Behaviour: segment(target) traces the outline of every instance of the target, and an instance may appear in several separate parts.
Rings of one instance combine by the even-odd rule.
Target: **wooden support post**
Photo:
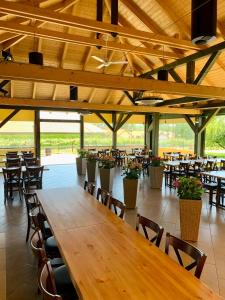
[[[195,78],[195,61],[191,61],[187,63],[186,76],[186,83],[193,83]]]
[[[112,148],[115,149],[117,148],[117,130],[115,130],[116,128],[116,120],[117,122],[116,117],[116,113],[112,113],[112,125],[113,129],[112,134]]]
[[[145,115],[145,133],[144,142],[147,147],[150,148],[152,147],[151,142],[152,128],[151,123],[152,125],[152,116],[150,115]]]
[[[80,116],[80,149],[83,149],[84,147],[84,117],[82,116]]]
[[[153,113],[152,134],[152,146],[151,144],[152,153],[154,156],[158,156],[159,140],[159,122],[160,114],[158,113]]]
[[[9,121],[21,110],[18,109],[16,109],[6,117],[0,124],[0,128],[1,128]]]
[[[40,134],[40,111],[38,110],[35,111],[34,124],[34,135],[35,149],[35,153],[37,158],[40,158],[41,153]]]
[[[203,128],[205,129],[201,131],[200,134],[200,156],[203,157],[205,156],[205,140],[206,132],[206,128]],[[205,116],[201,116],[200,119],[201,117],[201,124],[204,124],[205,120]]]

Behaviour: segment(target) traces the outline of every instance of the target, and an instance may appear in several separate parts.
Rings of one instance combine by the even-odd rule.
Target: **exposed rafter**
[[[0,108],[4,108],[35,109],[68,110],[70,111],[83,110],[102,112],[114,112],[133,113],[142,114],[154,112],[158,112],[164,114],[183,114],[200,115],[202,110],[196,109],[171,108],[166,107],[162,107],[156,108],[158,107],[136,106],[126,105],[104,104],[99,104],[89,103],[77,101],[62,101],[58,100],[54,101],[50,100],[34,99],[10,98],[4,97],[0,97]]]
[[[178,48],[189,50],[197,50],[202,48],[192,44],[190,41],[185,40],[181,40],[174,38],[157,34],[154,34],[142,31],[109,24],[79,17],[72,16],[67,14],[60,14],[56,12],[44,10],[44,9],[33,7],[27,5],[23,5],[20,3],[3,1],[1,0],[0,3],[0,12],[11,14],[30,19],[31,18],[44,22],[45,21],[56,24],[91,31],[105,33],[117,32],[121,37],[137,39],[143,41],[158,43],[173,47]]]
[[[16,109],[12,112],[3,120],[2,121],[0,124],[0,128],[1,128],[9,121],[19,112],[19,109]]]

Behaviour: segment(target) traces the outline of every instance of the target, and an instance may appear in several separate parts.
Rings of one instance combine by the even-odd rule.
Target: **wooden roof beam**
[[[75,28],[91,31],[105,33],[117,32],[121,37],[130,38],[148,42],[158,43],[173,47],[188,50],[197,50],[201,49],[201,47],[194,45],[189,41],[185,40],[180,40],[175,38],[157,34],[147,32],[134,29],[128,28],[88,19],[70,15],[66,14],[60,14],[57,12],[49,11],[45,9],[23,5],[20,3],[13,2],[9,2],[1,0],[0,3],[0,12],[4,13],[11,14],[30,19],[30,18],[38,20],[43,22],[47,21],[48,22],[53,23],[64,26],[69,26]]]
[[[0,29],[7,31],[16,35],[29,36],[34,36],[46,39],[54,40],[60,42],[65,42],[78,45],[93,46],[100,46],[106,49],[106,45],[105,41],[99,39],[97,40],[94,38],[76,35],[68,33],[55,31],[41,28],[34,27],[29,25],[23,25],[19,24],[9,21],[0,21]],[[163,57],[173,59],[177,59],[182,57],[172,52],[158,50],[142,47],[135,48],[131,45],[118,43],[112,41],[108,41],[107,45],[107,49],[112,50],[130,52],[137,54],[144,55],[150,55],[158,57]]]
[[[225,97],[225,88],[207,86],[203,86],[165,81],[153,80],[145,79],[137,77],[132,77],[113,75],[90,72],[71,70],[37,65],[7,62],[2,64],[0,70],[0,78],[8,80],[18,80],[59,84],[73,85],[108,89],[132,91],[142,90],[146,90],[154,92],[160,92],[162,94],[174,94],[197,97],[210,98],[215,97],[213,98],[224,99]]]
[[[73,111],[78,110],[84,110],[102,112],[115,112],[134,113],[139,114],[157,112],[164,114],[181,114],[200,115],[202,110],[196,109],[190,109],[176,108],[162,107],[156,108],[158,107],[137,106],[127,105],[103,104],[88,103],[84,102],[66,101],[56,100],[57,101],[38,99],[14,98],[0,97],[0,108],[7,108],[11,109],[12,108],[17,109],[15,108],[26,109],[40,109],[63,110]]]

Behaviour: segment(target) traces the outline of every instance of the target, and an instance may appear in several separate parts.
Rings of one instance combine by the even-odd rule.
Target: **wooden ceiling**
[[[198,114],[207,109],[225,107],[225,65],[224,60],[225,56],[223,43],[225,36],[225,0],[218,0],[218,8],[217,37],[215,41],[207,46],[197,46],[192,44],[190,40],[190,28],[191,6],[191,0],[169,0],[165,1],[155,0],[119,0],[119,26],[110,24],[110,0],[104,0],[104,19],[102,23],[96,21],[96,0],[60,0],[4,1],[0,0],[0,39],[1,49],[6,50],[10,48],[14,62],[2,62],[0,68],[0,79],[9,81],[3,88],[8,91],[7,97],[0,97],[0,107],[25,106],[33,106],[42,107],[49,104],[56,107],[69,107],[107,111],[116,110],[128,111],[129,106],[134,106],[132,102],[133,95],[140,95],[139,90],[148,90],[148,95],[163,97],[164,102],[150,107],[142,106],[135,106],[129,111],[151,112],[158,111],[163,113]],[[32,51],[38,51],[43,53],[44,59],[44,67],[28,65],[28,54]],[[97,70],[99,63],[91,57],[94,55],[114,61],[125,60],[129,63],[122,65],[113,65]],[[156,81],[158,68],[168,66],[175,66],[169,69],[169,82]],[[69,85],[78,85],[78,103],[69,102]],[[197,55],[202,53],[195,61],[195,67],[190,55]],[[101,32],[100,40],[96,40],[96,32]],[[117,38],[113,38],[110,32],[118,32]],[[145,73],[149,79],[143,78]],[[102,46],[99,50],[96,45]],[[129,90],[129,94],[123,92]]]

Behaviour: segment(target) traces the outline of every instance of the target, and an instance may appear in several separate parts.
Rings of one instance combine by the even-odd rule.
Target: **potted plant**
[[[79,149],[78,151],[78,155],[80,155],[76,158],[76,162],[77,170],[78,175],[85,175],[86,171],[86,157],[88,152],[87,151],[83,149]]]
[[[136,202],[138,186],[138,180],[141,173],[142,165],[138,163],[132,162],[134,161],[130,161],[123,167],[123,171],[122,175],[126,175],[125,176],[123,180],[124,196],[124,201],[126,205],[126,208],[130,209],[134,209],[136,206]]]
[[[162,161],[160,157],[153,157],[149,166],[150,185],[151,188],[161,189],[162,185],[163,176],[164,166]]]
[[[112,192],[113,181],[115,165],[115,158],[114,158],[111,156],[106,155],[100,159],[99,164],[100,177],[101,187],[102,188],[109,192]]]
[[[97,155],[96,155],[92,153],[88,152],[87,157],[87,169],[86,167],[87,173],[87,178],[88,182],[94,182],[96,181],[97,173],[97,162],[98,158]]]
[[[180,199],[179,201],[180,211],[180,220],[181,238],[185,240],[192,241],[197,241],[198,239],[199,226],[201,213],[202,204],[201,197],[204,190],[201,182],[198,178],[194,177],[181,177],[174,183],[177,188],[177,193]]]

